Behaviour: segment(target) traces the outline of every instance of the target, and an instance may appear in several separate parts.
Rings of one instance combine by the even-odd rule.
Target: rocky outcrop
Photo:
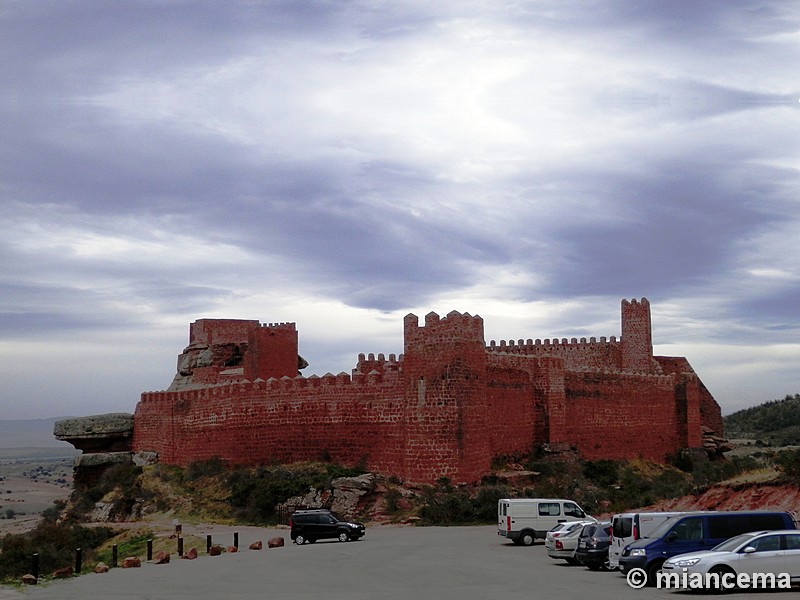
[[[56,422],[54,426],[54,435],[57,439],[66,441],[86,453],[130,451],[134,425],[133,415],[129,413],[111,413],[107,414],[65,419]]]
[[[312,508],[328,508],[342,517],[350,519],[354,518],[360,513],[366,498],[376,490],[377,477],[373,472],[354,477],[345,477],[334,479],[329,489],[325,490],[312,489],[307,494],[290,498],[280,506],[285,510],[291,510],[299,507]]]

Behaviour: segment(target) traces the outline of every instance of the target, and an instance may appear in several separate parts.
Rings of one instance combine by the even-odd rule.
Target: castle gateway
[[[161,462],[186,466],[193,461],[219,456],[235,465],[316,460],[323,456],[348,465],[363,461],[372,470],[414,482],[432,482],[443,476],[458,482],[473,482],[489,471],[492,458],[501,454],[526,453],[542,443],[572,445],[587,459],[625,459],[639,456],[659,462],[682,448],[702,448],[704,430],[723,434],[720,408],[685,358],[653,356],[649,301],[621,301],[621,337],[485,342],[482,317],[453,312],[442,318],[430,312],[422,326],[412,313],[404,318],[404,352],[400,356],[361,354],[351,374],[303,377],[298,371],[306,364],[298,354],[298,337],[294,323],[261,324],[254,320],[202,319],[190,324],[189,345],[179,357],[176,377],[167,391],[143,393],[134,413],[132,450],[157,452]]]

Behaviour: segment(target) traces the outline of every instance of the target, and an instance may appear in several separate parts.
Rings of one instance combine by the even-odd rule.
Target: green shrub
[[[74,565],[75,548],[81,548],[85,562],[94,557],[94,549],[112,536],[112,531],[106,527],[90,528],[72,524],[56,524],[44,521],[32,531],[25,534],[7,534],[0,545],[0,581],[16,580],[23,575],[30,572],[32,563],[32,555],[38,552],[40,573],[46,575],[62,567]]]
[[[774,458],[775,466],[788,478],[792,480],[800,480],[800,449],[792,449],[790,450],[784,450],[776,454]]]
[[[186,470],[186,479],[190,481],[195,481],[203,477],[212,477],[220,475],[227,470],[227,462],[217,456],[204,460],[194,461],[190,463]]]

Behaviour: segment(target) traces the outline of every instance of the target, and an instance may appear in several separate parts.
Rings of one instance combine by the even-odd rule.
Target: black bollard
[[[152,561],[153,555],[153,540],[148,538],[147,543],[147,561]]]
[[[82,548],[75,548],[75,567],[74,571],[76,575],[81,573],[82,567]]]
[[[183,556],[184,552],[183,549],[183,539],[182,537],[178,537],[178,548],[177,552],[179,556]]]
[[[39,554],[35,552],[32,556],[32,574],[38,581],[39,575]]]
[[[239,536],[238,532],[234,532],[234,539],[233,546],[238,549],[239,543]]]
[[[206,550],[207,554],[209,552],[212,545],[212,537],[209,533],[206,537]]]
[[[117,567],[118,559],[118,546],[119,545],[116,544],[112,545],[112,563],[111,567],[115,568]]]

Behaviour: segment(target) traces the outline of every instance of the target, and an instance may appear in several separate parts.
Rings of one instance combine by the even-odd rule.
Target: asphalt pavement
[[[174,554],[169,565],[144,564],[141,568],[126,569],[116,568],[105,574],[89,573],[66,580],[58,580],[20,588],[0,588],[0,600],[186,600],[211,599],[250,600],[271,598],[290,599],[403,599],[480,600],[585,598],[590,600],[665,599],[679,600],[696,595],[685,591],[646,589],[632,589],[619,572],[596,572],[548,557],[541,541],[532,547],[514,546],[496,535],[496,527],[405,527],[383,526],[368,527],[366,538],[355,542],[322,541],[302,546],[291,544],[287,529],[230,528],[220,526],[208,531],[221,546],[233,544],[232,531],[238,531],[240,551],[215,557],[206,556],[203,547],[197,560],[180,560]],[[736,600],[776,598],[772,592],[732,593]],[[267,549],[267,539],[277,536],[286,537],[286,547]],[[250,542],[263,540],[264,550],[247,550]],[[192,533],[203,534],[206,530],[196,529]]]

